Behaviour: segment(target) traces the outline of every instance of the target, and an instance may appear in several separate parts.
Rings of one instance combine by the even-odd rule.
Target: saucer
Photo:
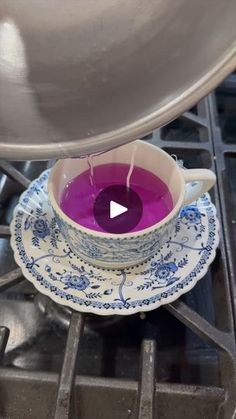
[[[63,237],[57,225],[48,200],[47,185],[49,169],[37,179],[33,181],[29,187],[22,195],[15,209],[11,229],[11,244],[16,262],[20,266],[25,277],[34,284],[38,291],[48,296],[56,302],[70,307],[74,310],[102,315],[125,315],[152,310],[164,304],[170,303],[193,288],[197,281],[205,275],[214,258],[219,241],[218,231],[219,227],[215,207],[212,203],[209,194],[205,194],[193,204],[183,207],[179,215],[173,235],[168,241],[155,255],[145,262],[130,268],[119,270],[112,270],[95,267],[87,263],[75,256]]]

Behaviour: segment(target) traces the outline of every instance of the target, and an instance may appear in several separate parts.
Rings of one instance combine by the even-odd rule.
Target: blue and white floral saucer
[[[16,207],[11,225],[11,243],[16,261],[21,268],[25,277],[32,282],[37,289],[51,298],[56,302],[70,307],[75,310],[104,315],[120,314],[125,315],[151,310],[177,299],[180,295],[189,291],[206,273],[210,264],[214,259],[219,240],[218,230],[219,226],[214,205],[211,202],[209,194],[205,194],[196,202],[182,209],[176,226],[174,234],[158,253],[149,260],[132,268],[120,270],[107,270],[90,265],[74,255],[62,236],[58,228],[48,201],[47,186],[49,171],[45,171],[39,178],[32,182],[28,189],[20,198],[19,203]]]

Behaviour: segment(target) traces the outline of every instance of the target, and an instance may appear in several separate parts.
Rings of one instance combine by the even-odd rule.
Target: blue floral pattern
[[[74,272],[69,272],[71,273],[66,273],[61,279],[62,282],[66,284],[65,285],[64,289],[73,288],[80,291],[84,291],[88,287],[90,283],[88,278],[84,275],[76,275],[72,273]]]
[[[166,241],[175,227],[177,217],[175,217],[156,229],[142,235],[130,237],[129,238],[96,236],[77,230],[60,217],[60,216],[54,209],[54,215],[62,233],[73,252],[79,257],[81,257],[94,263],[96,261],[98,265],[102,263],[111,266],[126,266],[131,259],[134,263],[138,263],[156,252]]]
[[[156,266],[154,273],[155,278],[157,278],[161,281],[165,280],[168,278],[178,270],[178,268],[175,262],[170,262],[168,263],[156,263],[155,262]]]
[[[180,212],[179,217],[176,223],[175,228],[176,233],[180,232],[180,231],[184,224],[185,227],[186,225],[187,230],[191,230],[196,232],[196,236],[195,237],[196,239],[200,239],[205,231],[205,226],[203,222],[205,215],[206,215],[204,211],[200,210],[197,204],[196,203],[183,207]]]
[[[11,242],[16,260],[22,269],[24,274],[39,290],[58,302],[69,306],[76,310],[105,315],[118,314],[129,314],[141,311],[150,310],[175,299],[192,288],[196,283],[206,272],[215,255],[215,251],[218,244],[218,223],[215,209],[208,194],[203,195],[197,202],[182,209],[178,218],[174,234],[160,250],[149,260],[134,267],[120,270],[107,270],[98,268],[83,261],[73,253],[70,247],[63,238],[48,201],[47,190],[47,181],[49,172],[47,171],[31,184],[28,190],[22,195],[16,208],[11,226],[12,237]]]
[[[51,234],[50,233],[49,225],[47,221],[41,218],[38,218],[33,224],[33,232],[34,236],[39,238],[43,239],[47,236]]]
[[[198,224],[202,221],[201,220],[203,214],[201,214],[197,206],[198,205],[190,205],[183,208],[182,209],[180,213],[180,217],[182,221],[187,223],[194,224]]]

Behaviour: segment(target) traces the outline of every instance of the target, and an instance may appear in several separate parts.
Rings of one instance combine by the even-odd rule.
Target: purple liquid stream
[[[79,175],[67,184],[63,192],[60,206],[63,212],[70,218],[77,223],[87,228],[97,231],[104,231],[97,223],[94,217],[93,210],[94,203],[97,196],[104,188],[113,185],[126,185],[126,181],[130,166],[129,164],[117,163],[110,163],[93,167],[93,179],[91,183],[91,172],[89,169]],[[136,232],[152,226],[166,217],[170,213],[173,208],[173,203],[171,195],[168,188],[162,180],[152,173],[145,169],[134,166],[130,181],[130,186],[139,196],[142,202],[143,208],[143,213],[141,219],[132,232]],[[113,196],[110,200],[114,200]]]

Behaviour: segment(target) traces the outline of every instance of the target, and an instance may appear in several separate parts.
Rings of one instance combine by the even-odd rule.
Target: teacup
[[[206,169],[191,169],[187,170],[180,168],[174,159],[160,148],[140,140],[133,142],[97,156],[94,160],[94,166],[112,162],[129,164],[134,145],[136,145],[135,158],[135,165],[145,169],[158,176],[167,186],[172,196],[173,208],[167,216],[155,225],[140,231],[121,234],[114,234],[97,231],[84,227],[70,219],[60,208],[60,203],[65,186],[78,175],[88,169],[87,159],[69,159],[59,160],[52,169],[48,183],[49,199],[59,227],[66,241],[77,256],[90,263],[101,267],[113,269],[121,269],[132,266],[144,261],[153,255],[170,237],[175,227],[176,220],[182,207],[196,200],[213,186],[216,180],[215,174],[211,171]],[[194,182],[191,188],[186,188],[186,184]]]

